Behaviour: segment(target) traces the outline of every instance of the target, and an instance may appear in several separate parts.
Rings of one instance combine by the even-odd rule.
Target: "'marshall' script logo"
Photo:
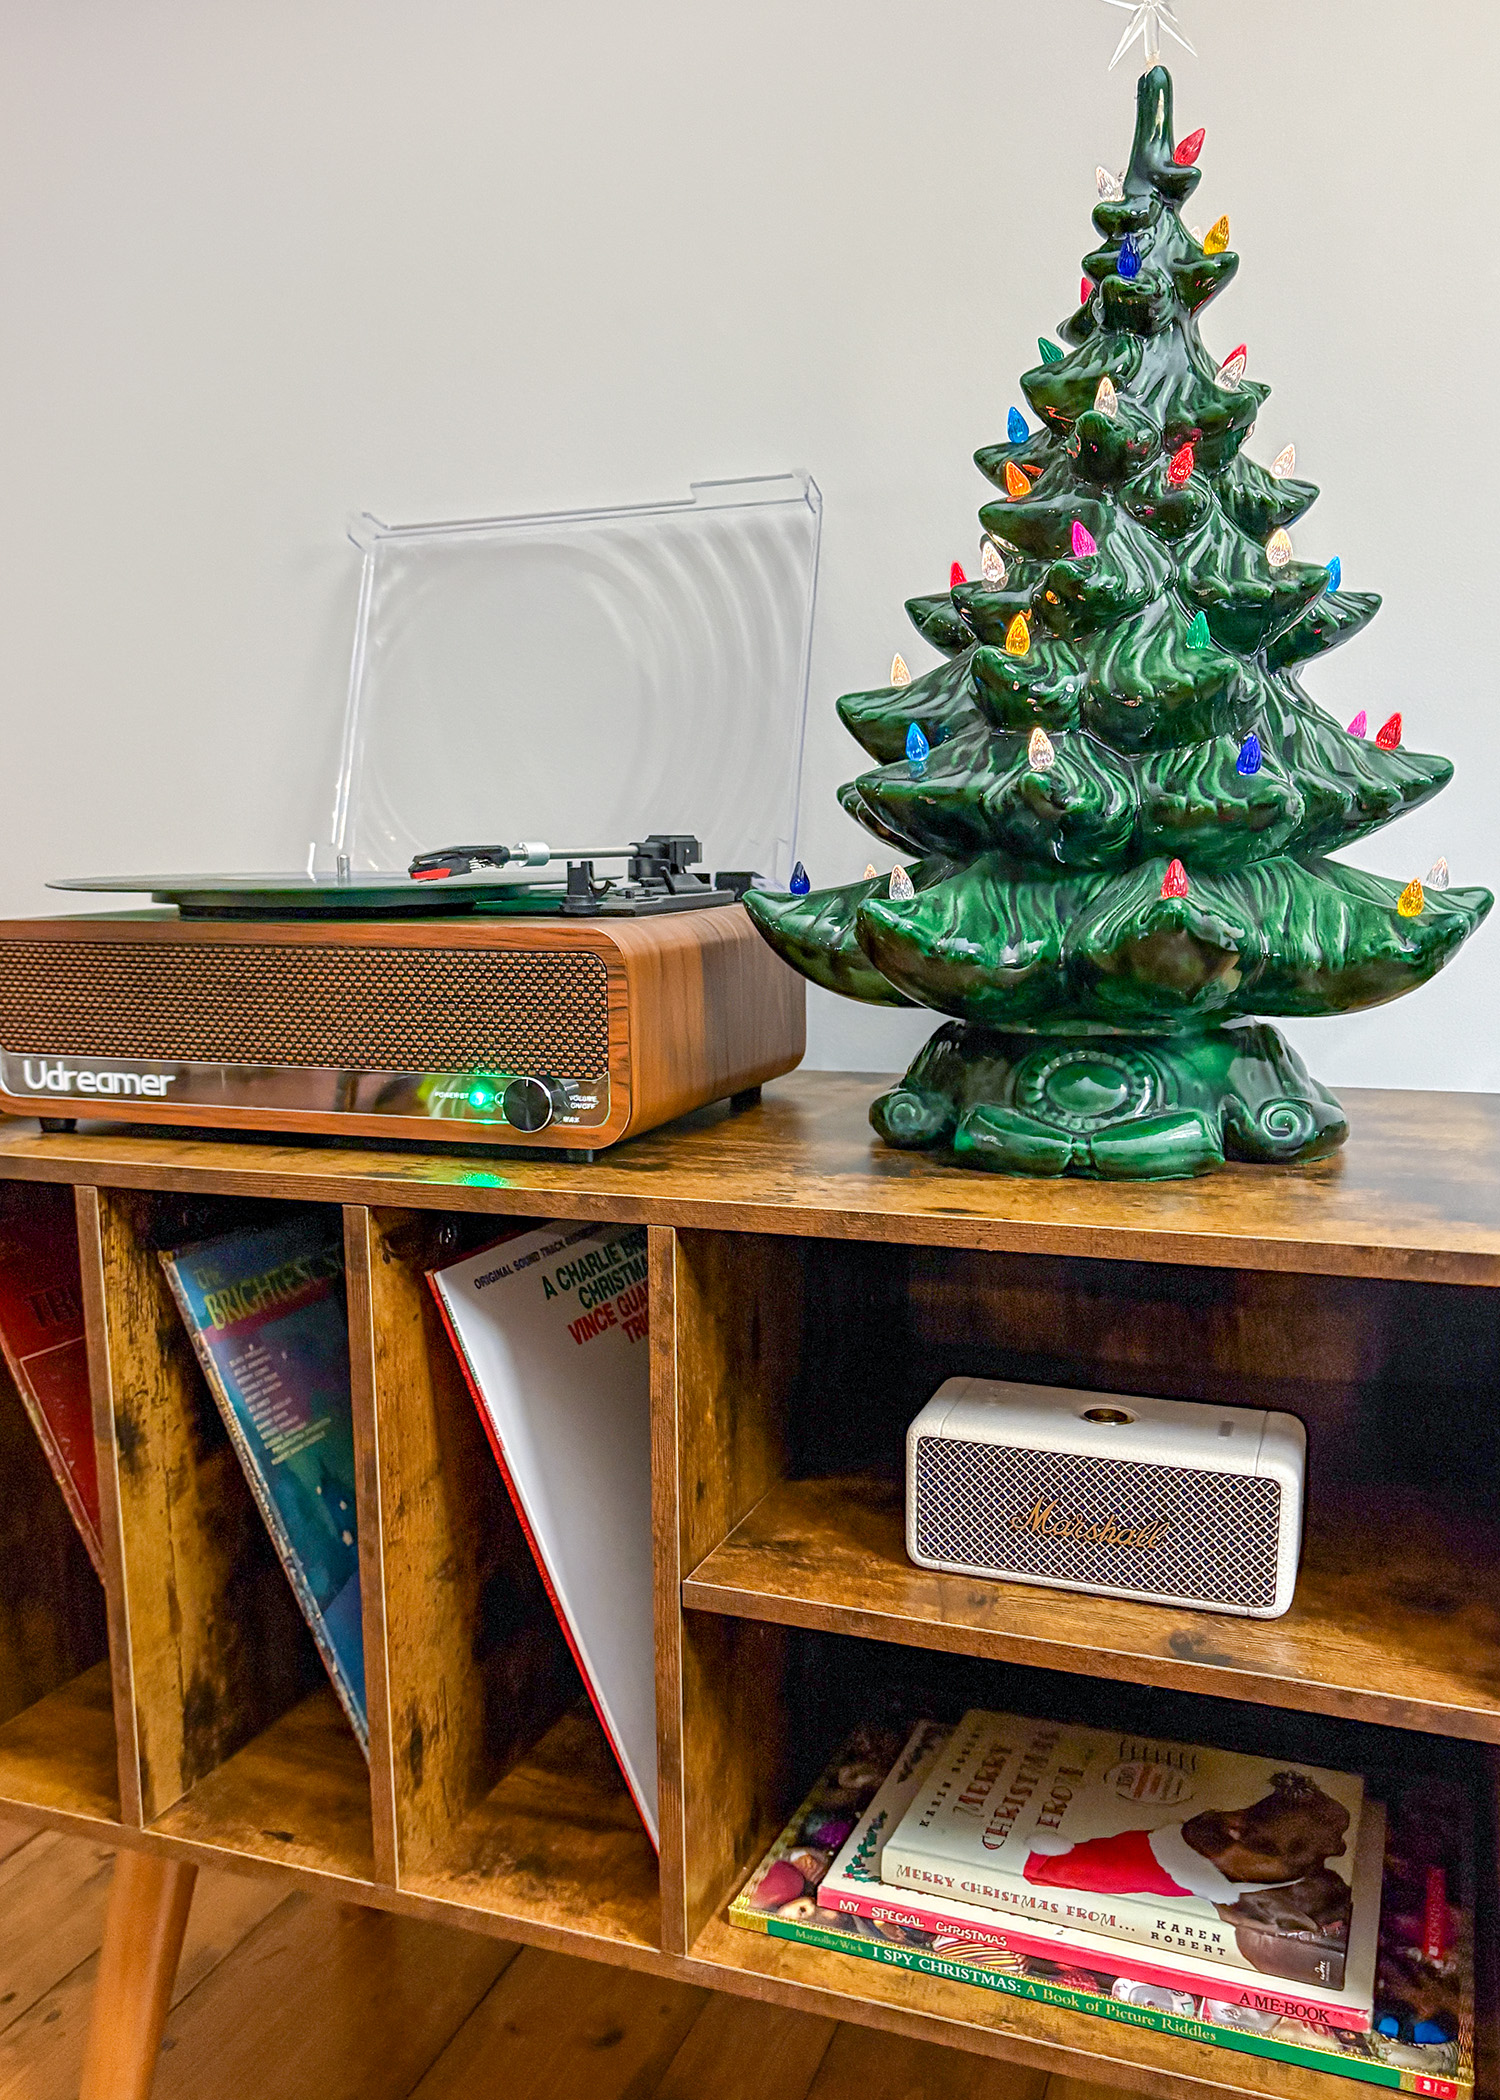
[[[1150,1525],[1131,1528],[1119,1525],[1112,1516],[1093,1520],[1081,1515],[1058,1515],[1056,1502],[1036,1502],[1029,1511],[1011,1518],[1009,1528],[1019,1532],[1028,1532],[1045,1538],[1082,1543],[1095,1543],[1153,1551],[1164,1539],[1172,1527],[1169,1520],[1160,1520]]]

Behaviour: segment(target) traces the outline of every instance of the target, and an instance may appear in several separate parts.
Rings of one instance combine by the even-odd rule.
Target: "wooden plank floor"
[[[1110,2100],[1106,2090],[655,1978],[287,1891],[279,1880],[204,1871],[199,1879],[156,2084],[155,2100],[504,2100]],[[113,1857],[90,1841],[0,1822],[0,2100],[75,2100]]]

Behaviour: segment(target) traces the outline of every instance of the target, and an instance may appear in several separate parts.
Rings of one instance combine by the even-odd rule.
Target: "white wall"
[[[1123,15],[1092,0],[635,0],[7,0],[0,7],[0,714],[5,755],[0,910],[49,910],[46,874],[163,866],[299,865],[325,817],[354,601],[355,561],[342,522],[358,506],[404,521],[682,494],[689,480],[809,466],[827,503],[802,852],[818,883],[857,876],[871,845],[836,809],[832,789],[861,765],[832,711],[837,693],[881,680],[894,647],[926,664],[900,606],[976,550],[974,446],[998,437],[1039,335],[1072,306],[1099,160],[1119,166],[1130,143],[1134,67],[1105,70]],[[1409,743],[1453,755],[1458,779],[1438,802],[1356,850],[1359,862],[1403,879],[1446,852],[1457,880],[1500,886],[1494,672],[1500,532],[1492,466],[1500,363],[1492,188],[1500,22],[1491,1],[1179,0],[1201,57],[1176,66],[1179,132],[1206,123],[1202,220],[1230,211],[1242,275],[1206,325],[1215,349],[1249,338],[1253,372],[1276,383],[1255,448],[1267,460],[1290,438],[1323,494],[1298,551],[1342,557],[1348,585],[1387,593],[1375,627],[1312,674],[1315,692],[1338,714],[1404,712]],[[1499,925],[1489,926],[1432,987],[1381,1013],[1293,1031],[1330,1082],[1500,1086]],[[930,1024],[815,997],[812,1061],[874,1068],[903,1060]]]

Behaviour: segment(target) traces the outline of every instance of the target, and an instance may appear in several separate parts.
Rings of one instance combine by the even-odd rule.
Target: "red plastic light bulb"
[[[1162,899],[1178,899],[1188,896],[1189,888],[1187,873],[1180,859],[1174,858],[1170,863],[1163,879],[1160,895]]]
[[[1383,724],[1376,734],[1375,741],[1378,747],[1387,750],[1395,750],[1400,746],[1402,738],[1402,715],[1397,711]]]
[[[1174,151],[1173,158],[1175,165],[1186,167],[1195,165],[1201,152],[1206,134],[1204,128],[1200,128],[1178,143]]]
[[[1090,531],[1078,520],[1074,520],[1072,526],[1072,553],[1075,558],[1086,558],[1096,555],[1098,551],[1096,540]]]
[[[967,579],[963,566],[960,562],[954,561],[951,566],[950,573],[950,590],[966,583]]]
[[[1185,487],[1194,472],[1195,462],[1195,445],[1189,440],[1173,456],[1168,469],[1168,481],[1170,486],[1177,489]]]
[[[1094,287],[1090,278],[1084,276],[1081,281],[1080,298],[1080,304],[1087,306],[1091,300],[1094,292]]]

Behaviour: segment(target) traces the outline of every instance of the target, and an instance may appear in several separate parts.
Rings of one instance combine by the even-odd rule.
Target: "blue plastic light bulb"
[[[810,879],[803,863],[799,860],[795,865],[790,879],[789,888],[793,895],[807,895],[811,889]]]
[[[918,723],[913,721],[909,726],[905,742],[906,757],[913,776],[919,776],[925,769],[930,752],[930,744]]]
[[[1243,776],[1254,776],[1262,767],[1262,749],[1258,736],[1251,732],[1245,739],[1238,754],[1236,762],[1236,771]]]
[[[1030,436],[1030,429],[1025,417],[1016,407],[1012,406],[1009,411],[1007,424],[1008,438],[1012,444],[1023,444]]]
[[[1327,565],[1329,581],[1327,588],[1330,593],[1340,590],[1342,578],[1341,559],[1335,556]]]
[[[1141,266],[1141,257],[1132,236],[1127,233],[1122,243],[1117,263],[1118,274],[1124,280],[1131,281],[1138,277]]]

